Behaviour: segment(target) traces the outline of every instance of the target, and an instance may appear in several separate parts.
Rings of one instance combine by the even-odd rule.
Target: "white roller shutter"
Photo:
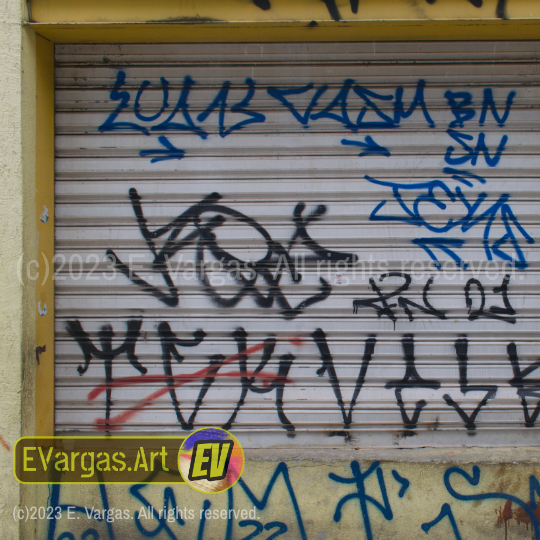
[[[180,432],[211,424],[229,428],[247,445],[406,445],[531,444],[537,440],[540,390],[539,304],[540,110],[540,43],[365,43],[114,45],[58,45],[56,51],[56,431]]]

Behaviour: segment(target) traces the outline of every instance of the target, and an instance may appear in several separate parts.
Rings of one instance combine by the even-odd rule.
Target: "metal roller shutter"
[[[535,241],[539,231],[540,43],[364,43],[116,45],[58,45],[56,51],[56,431],[180,432],[209,424],[229,428],[248,446],[289,445],[410,445],[529,444],[536,440],[539,408],[539,256]]]

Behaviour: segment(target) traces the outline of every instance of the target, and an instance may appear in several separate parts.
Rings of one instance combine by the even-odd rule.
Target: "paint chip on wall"
[[[47,206],[44,205],[42,206],[43,210],[40,216],[40,221],[44,223],[47,223],[49,219],[49,215]]]
[[[43,309],[41,307],[41,301],[39,301],[38,304],[38,312],[40,316],[42,316],[46,315],[47,311],[47,306],[45,303]]]

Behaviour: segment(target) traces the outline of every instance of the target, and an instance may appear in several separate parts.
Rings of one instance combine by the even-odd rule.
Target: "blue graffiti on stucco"
[[[143,493],[149,484],[136,484],[129,487],[129,494],[139,502],[148,512],[144,523],[155,525],[153,529],[145,528],[139,510],[134,512],[133,521],[138,532],[143,538],[148,538],[165,535],[172,540],[179,540],[180,537],[172,531],[170,525],[176,523],[184,527],[185,522],[178,510],[177,503],[172,486],[164,487],[162,504],[156,507]],[[269,499],[278,479],[283,478],[295,515],[301,540],[308,540],[296,495],[289,474],[287,463],[280,462],[276,467],[260,499],[243,480],[239,478],[238,485],[258,510],[263,510],[269,507]],[[265,540],[274,539],[288,531],[290,527],[281,521],[274,520],[263,525],[260,521],[244,520],[237,523],[241,527],[255,526],[255,530],[242,540],[253,539],[264,531],[273,531]],[[108,499],[106,485],[99,485],[101,504],[99,513],[92,513],[91,519],[100,522],[106,521],[109,540],[116,540],[113,528],[115,519],[105,519],[111,511]],[[87,520],[89,508],[73,504],[60,504],[61,484],[50,486],[50,494],[48,500],[48,506],[61,509],[64,514],[69,508],[72,515],[82,513]],[[55,537],[59,519],[54,513],[48,523],[47,540],[75,540],[73,533],[66,531]],[[235,487],[227,490],[228,506],[228,515],[224,540],[232,540],[234,523],[231,511],[234,507],[234,492],[239,488]],[[203,540],[206,521],[205,511],[211,508],[211,502],[207,499],[203,501],[197,535],[197,540]],[[92,527],[82,533],[82,540],[90,539],[99,540],[99,533]],[[147,481],[156,476],[157,472],[148,476]],[[178,473],[167,473],[167,474],[178,477]]]
[[[285,462],[280,462],[276,468],[267,486],[261,499],[257,498],[241,477],[238,482],[250,500],[255,506],[257,509],[262,510],[266,508],[270,494],[279,476],[281,475],[285,483],[295,514],[300,534],[302,540],[307,540],[307,538],[299,506],[297,500],[289,475],[288,467]]]
[[[288,530],[287,526],[283,523],[278,521],[270,522],[264,525],[258,521],[254,520],[244,520],[238,523],[240,527],[244,527],[253,526],[255,530],[241,540],[251,540],[256,537],[260,535],[264,530],[270,530],[273,528],[279,529],[264,540],[272,540],[283,534]]]
[[[91,528],[83,532],[81,536],[81,540],[99,540],[99,533],[95,529]],[[75,536],[69,532],[64,532],[59,536],[57,540],[75,540]]]
[[[452,527],[455,536],[455,540],[462,540],[456,521],[454,517],[450,506],[448,503],[444,503],[441,508],[439,515],[432,521],[421,525],[422,530],[427,534],[431,528],[439,523],[444,517],[448,517]]]
[[[403,498],[406,492],[410,485],[410,481],[407,479],[403,477],[394,469],[391,471],[392,475],[397,482],[401,484],[401,486],[400,490],[398,494],[399,498]]]
[[[387,494],[383,471],[382,471],[379,461],[373,462],[369,468],[363,473],[360,464],[355,460],[350,464],[353,477],[349,478],[344,478],[333,473],[329,473],[329,478],[336,482],[344,484],[356,484],[356,493],[352,493],[345,496],[338,502],[334,515],[334,522],[340,522],[342,515],[342,508],[349,500],[358,499],[365,529],[367,540],[372,540],[373,536],[368,509],[368,502],[378,509],[386,520],[393,520],[393,514]],[[365,480],[375,471],[383,500],[382,504],[371,496],[366,493]]]
[[[61,484],[49,485],[49,494],[47,506],[54,508],[60,508],[62,512],[68,511],[68,509],[75,514],[78,513],[84,514],[87,519],[87,508],[72,504],[60,504]],[[104,520],[104,516],[108,515],[110,508],[108,500],[106,485],[99,485],[102,512],[96,516],[94,513],[91,517],[99,522]],[[54,513],[48,523],[47,540],[55,540],[55,536],[58,519]],[[99,535],[94,528],[90,528],[82,533],[82,540],[86,540],[90,534],[95,535],[94,540],[99,540]],[[115,540],[112,521],[106,519],[106,524],[109,537],[109,540]],[[63,532],[56,540],[75,540],[74,534],[68,532]],[[98,478],[101,482],[103,479],[101,473],[98,471]]]
[[[152,537],[158,535],[163,529],[169,537],[176,539],[176,537],[172,532],[168,524],[169,506],[172,509],[178,508],[172,487],[165,487],[163,494],[163,506],[160,508],[161,512],[156,512],[155,516],[158,522],[157,527],[152,531],[145,529],[141,522],[140,514],[137,510],[134,515],[134,522],[139,532],[146,537]],[[153,513],[153,505],[145,498],[141,492],[146,486],[145,484],[137,484],[130,487],[129,493],[143,504],[147,508],[151,508]],[[184,520],[177,514],[172,516],[179,525],[185,525]]]
[[[204,529],[206,522],[206,511],[210,509],[211,505],[211,504],[210,500],[206,499],[203,502],[203,506],[200,519],[198,532],[197,536],[197,540],[203,540],[204,534]]]
[[[537,506],[536,495],[540,496],[540,483],[534,475],[530,475],[529,480],[529,490],[530,496],[529,500],[531,509],[536,511]]]
[[[355,492],[343,496],[337,503],[333,517],[335,523],[341,521],[343,508],[350,500],[358,499],[365,532],[365,539],[371,540],[375,537],[372,529],[369,505],[374,506],[388,522],[393,520],[394,516],[387,493],[384,474],[380,462],[376,460],[363,472],[359,462],[354,460],[350,462],[352,477],[343,477],[333,473],[328,474],[329,480],[341,484],[355,485]],[[172,540],[185,539],[185,532],[181,534],[172,531],[169,524],[186,525],[176,511],[172,520],[171,509],[178,508],[172,485],[163,488],[163,504],[156,507],[144,493],[148,483],[129,486],[129,494],[149,512],[145,525],[151,524],[155,528],[146,528],[142,523],[138,511],[134,512],[133,521],[141,538],[166,537]],[[529,476],[529,489],[530,499],[527,503],[515,496],[503,492],[463,494],[457,492],[451,483],[451,477],[456,474],[462,477],[472,486],[479,486],[481,474],[480,467],[474,464],[471,475],[463,468],[452,466],[445,471],[443,480],[447,493],[456,500],[466,502],[489,500],[511,501],[520,507],[530,520],[535,539],[540,540],[540,530],[536,513],[537,499],[540,495],[540,483],[534,475]],[[286,463],[280,462],[275,468],[261,496],[256,496],[243,479],[239,479],[238,485],[227,491],[227,517],[223,540],[232,540],[235,525],[230,511],[235,508],[234,495],[240,487],[258,510],[270,509],[269,500],[278,480],[282,478],[286,488],[298,527],[298,538],[308,540],[296,494],[289,475],[289,469]],[[275,519],[265,523],[257,515],[256,519],[245,519],[235,524],[244,530],[236,531],[243,540],[252,540],[262,535],[266,531],[272,533],[264,540],[273,540],[294,529],[291,525]],[[81,540],[97,540],[101,539],[96,522],[107,526],[106,538],[115,540],[114,519],[105,519],[110,510],[106,485],[100,485],[100,512],[93,513],[89,527],[80,534]],[[427,534],[445,518],[449,520],[455,540],[462,539],[451,505],[446,501],[441,507],[439,514],[432,521],[421,524],[421,529]],[[49,489],[48,506],[61,508],[64,515],[69,507],[73,515],[78,513],[89,519],[88,508],[74,504],[60,503],[62,485],[52,485]],[[69,530],[58,533],[56,513],[48,523],[47,540],[76,540],[75,533]],[[204,540],[209,537],[209,532],[205,533],[206,522],[205,511],[211,508],[212,502],[206,498],[202,503],[202,508],[196,534],[197,540]],[[391,469],[392,476],[400,485],[398,497],[403,498],[411,483],[396,470]],[[382,501],[367,493],[377,485]],[[68,519],[64,523],[69,526],[74,522]],[[368,482],[369,477],[376,478],[376,482]],[[139,538],[136,534],[131,533],[129,538]],[[283,500],[280,494],[281,505]]]
[[[522,508],[522,509],[528,516],[531,522],[534,534],[535,540],[540,540],[540,530],[538,521],[533,510],[536,506],[534,499],[534,492],[539,493],[540,485],[535,477],[531,475],[530,482],[530,493],[531,495],[530,506],[516,496],[500,492],[471,494],[467,495],[458,493],[451,485],[450,479],[453,474],[457,474],[463,477],[471,486],[478,486],[481,474],[480,467],[475,464],[472,469],[472,475],[463,469],[459,467],[454,466],[447,469],[444,474],[444,484],[449,494],[456,499],[460,501],[480,501],[494,499],[500,499],[513,502]]]

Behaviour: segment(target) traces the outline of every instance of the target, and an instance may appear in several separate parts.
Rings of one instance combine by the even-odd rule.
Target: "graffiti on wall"
[[[306,204],[298,203],[294,210],[293,218],[296,229],[286,249],[278,242],[272,239],[269,233],[255,220],[231,208],[216,203],[223,197],[215,192],[184,212],[168,224],[155,231],[148,230],[141,203],[141,198],[134,187],[129,194],[141,234],[154,258],[152,265],[154,272],[162,277],[167,290],[161,290],[140,277],[128,266],[122,262],[113,250],[108,250],[107,254],[114,262],[117,268],[136,285],[157,298],[166,305],[176,307],[179,303],[179,295],[171,277],[170,260],[178,253],[194,246],[196,250],[196,265],[201,271],[196,274],[204,291],[217,306],[224,308],[234,307],[246,296],[252,296],[259,308],[270,308],[277,304],[282,311],[282,315],[288,319],[294,318],[304,309],[327,298],[331,290],[330,284],[321,277],[319,291],[292,307],[279,286],[284,273],[278,270],[282,264],[296,284],[302,281],[290,252],[296,243],[300,243],[313,253],[303,258],[303,262],[325,261],[323,263],[349,262],[354,263],[359,259],[356,255],[329,250],[319,245],[307,232],[308,224],[317,220],[326,213],[326,205],[320,205],[307,217],[302,216]],[[264,257],[256,261],[242,260],[221,248],[218,244],[214,230],[226,223],[227,219],[250,226],[263,238],[267,248]],[[233,298],[222,298],[206,273],[205,254],[219,263],[228,276],[233,275],[239,290]],[[161,249],[157,250],[154,239],[169,234]],[[197,229],[177,241],[183,229],[194,225]],[[266,296],[261,290],[268,287],[270,291]],[[244,277],[245,271],[250,274],[249,278]],[[207,224],[200,223],[207,218]],[[208,213],[215,214],[208,218]]]
[[[103,325],[99,334],[101,349],[96,347],[78,320],[70,321],[67,328],[84,353],[85,364],[78,367],[79,374],[84,374],[93,358],[105,360],[105,382],[89,392],[87,397],[90,403],[105,392],[106,398],[105,418],[96,418],[95,427],[102,430],[118,429],[162,396],[168,393],[179,424],[185,430],[193,429],[197,414],[210,388],[221,380],[225,385],[228,379],[240,380],[238,400],[230,417],[221,427],[230,429],[251,392],[259,395],[274,392],[275,410],[281,424],[290,434],[294,434],[295,426],[289,419],[284,408],[284,394],[287,387],[294,391],[294,381],[288,377],[296,358],[294,352],[311,341],[318,351],[319,363],[311,366],[317,377],[326,377],[334,395],[336,405],[341,412],[343,427],[348,428],[353,422],[353,414],[358,398],[369,375],[370,362],[376,357],[377,339],[375,335],[368,337],[361,346],[363,353],[359,355],[357,376],[351,401],[347,405],[342,394],[342,389],[330,347],[324,331],[320,327],[307,336],[288,338],[271,335],[261,343],[248,346],[249,335],[241,326],[231,334],[231,341],[236,344],[236,352],[227,357],[222,354],[210,356],[208,366],[195,372],[173,374],[172,359],[181,364],[185,357],[184,347],[195,348],[205,341],[205,333],[202,329],[195,331],[192,339],[183,339],[174,334],[166,321],[158,324],[164,375],[145,375],[146,370],[139,362],[135,353],[142,323],[141,319],[128,322],[123,345],[113,349],[110,343],[114,334],[110,325]],[[415,362],[415,345],[414,334],[404,334],[401,340],[402,357],[405,373],[402,379],[389,379],[385,384],[386,390],[393,390],[405,430],[415,430],[422,410],[428,403],[423,399],[417,401],[411,417],[406,411],[402,395],[403,389],[423,389],[440,390],[441,380],[426,380],[420,376]],[[469,339],[463,334],[454,343],[456,365],[459,372],[459,388],[463,396],[470,392],[486,392],[472,413],[468,413],[448,394],[441,395],[444,402],[458,414],[467,430],[475,430],[475,420],[482,408],[497,395],[498,385],[469,384]],[[540,367],[540,359],[525,367],[519,358],[518,348],[514,341],[507,344],[507,360],[514,376],[505,383],[516,390],[516,398],[521,404],[525,426],[534,427],[540,413],[540,404],[532,405],[539,392],[539,380],[525,378]],[[162,384],[163,388],[150,394],[116,416],[111,416],[113,389]],[[177,390],[186,384],[199,382],[200,388],[193,411],[188,419],[184,418]],[[114,359],[125,354],[128,360],[142,375],[113,379],[112,370]],[[277,342],[288,344],[292,351],[280,355],[277,361],[277,373],[263,371],[274,354]],[[255,369],[248,369],[247,361],[260,352],[261,358]],[[239,370],[225,371],[221,368],[237,363]]]
[[[322,464],[316,492],[324,495],[325,504],[317,517],[305,508],[305,496],[310,480],[306,480],[302,471],[283,462],[263,470],[263,478],[255,484],[246,479],[240,479],[237,485],[220,495],[207,499],[185,496],[186,485],[175,485],[175,472],[169,471],[170,485],[161,485],[152,491],[146,483],[121,488],[126,492],[103,485],[94,487],[99,491],[99,501],[94,498],[89,506],[81,494],[75,502],[66,486],[54,485],[50,487],[47,506],[54,509],[44,531],[48,540],[87,540],[154,537],[175,540],[182,538],[222,538],[226,540],[256,538],[277,538],[281,536],[305,540],[319,536],[323,532],[333,539],[344,532],[338,527],[346,520],[349,533],[356,528],[363,538],[373,540],[393,526],[412,535],[430,535],[430,530],[439,528],[448,538],[463,539],[472,530],[481,535],[481,531],[475,528],[477,519],[470,511],[473,503],[477,517],[487,517],[486,538],[508,538],[508,527],[519,526],[522,532],[529,531],[533,540],[539,540],[538,502],[540,484],[535,474],[520,476],[520,492],[527,492],[524,498],[503,490],[490,491],[493,470],[488,466],[441,466],[429,480],[430,490],[440,505],[440,511],[430,506],[416,518],[413,517],[427,485],[407,467],[379,462],[363,463],[353,460],[332,467],[339,472],[331,472]],[[72,533],[74,521],[83,521],[84,527],[77,533]]]
[[[398,215],[387,215],[388,200],[381,201],[372,210],[369,220],[393,223],[400,222],[427,230],[437,236],[413,238],[411,243],[424,250],[440,270],[439,250],[466,269],[468,264],[458,253],[468,246],[463,234],[477,226],[483,227],[483,241],[486,260],[507,260],[522,270],[528,265],[522,244],[534,244],[534,239],[525,229],[512,209],[510,193],[497,194],[482,190],[472,200],[464,189],[488,186],[487,180],[473,170],[482,160],[489,169],[499,165],[509,140],[509,134],[503,134],[496,147],[488,147],[485,132],[470,134],[463,129],[486,125],[489,119],[503,129],[509,118],[516,92],[510,91],[503,102],[496,102],[492,88],[484,88],[481,104],[475,109],[471,92],[444,91],[444,97],[453,119],[448,122],[449,145],[446,150],[441,178],[411,183],[384,181],[365,175],[365,181],[388,189],[399,208]],[[327,105],[319,110],[315,109],[324,95],[331,92],[327,84],[316,88],[313,83],[297,88],[258,87],[252,78],[246,79],[246,95],[240,102],[231,105],[227,101],[232,82],[225,81],[212,102],[195,119],[189,109],[189,95],[198,85],[190,76],[186,76],[176,104],[164,121],[165,112],[169,107],[169,82],[161,76],[162,107],[152,116],[141,114],[140,96],[153,84],[147,80],[141,83],[133,100],[130,91],[121,89],[126,85],[126,72],[119,71],[109,99],[120,102],[98,130],[103,133],[130,130],[150,136],[154,133],[192,133],[204,140],[211,136],[203,124],[213,112],[218,112],[218,133],[222,139],[235,132],[266,121],[265,114],[248,108],[258,89],[276,100],[276,106],[285,108],[305,129],[318,121],[332,122],[335,128],[354,132],[370,130],[390,130],[399,128],[416,112],[422,113],[427,129],[436,127],[425,101],[426,81],[418,80],[414,93],[406,101],[404,87],[396,87],[394,94],[381,94],[360,85],[351,79],[346,79]],[[212,243],[212,231],[230,220],[248,223],[267,241],[269,249],[260,264],[265,264],[275,256],[287,256],[282,246],[272,240],[267,231],[254,219],[217,203],[223,196],[214,192],[164,227],[154,231],[147,230],[142,207],[142,198],[133,187],[129,195],[142,234],[155,257],[154,266],[163,270],[165,260],[191,244],[187,241],[172,242],[185,226],[200,220],[204,212],[216,212],[216,217],[199,232],[208,232],[207,237],[194,235],[188,239],[201,247],[206,244],[215,257],[219,247]],[[299,202],[294,210],[292,219],[296,226],[287,253],[298,239],[324,261],[329,254],[306,233],[305,226],[326,213],[327,207],[321,204],[307,219],[300,217],[306,204]],[[163,148],[140,151],[140,157],[151,157],[151,163],[186,158],[186,150],[176,148],[165,134],[156,138]],[[371,135],[365,135],[365,141],[342,139],[340,144],[362,148],[359,157],[374,155],[391,157],[391,149],[379,145]],[[460,216],[453,213],[444,224],[430,224],[429,215],[433,204],[442,214],[457,204],[462,206]],[[303,112],[297,110],[291,98],[313,94],[309,104]],[[358,259],[354,254],[332,253],[331,262],[346,261],[352,264]],[[158,254],[153,241],[170,231],[168,240]],[[164,275],[170,291],[161,299],[175,303],[177,298],[169,279]],[[497,223],[504,225],[504,235],[493,238]],[[134,116],[137,122],[118,121],[119,114]],[[222,252],[223,263],[231,265],[233,261],[230,255]],[[271,287],[270,275],[262,273],[261,278]],[[250,117],[230,125],[239,114]],[[137,280],[155,294],[160,294],[155,288]],[[323,297],[328,288],[322,282],[320,293]],[[128,269],[119,262],[119,269],[125,273]],[[352,111],[359,110],[357,118],[351,118]],[[456,231],[455,238],[445,234],[450,231]],[[469,170],[455,168],[465,165]],[[414,198],[409,205],[405,199]],[[488,204],[495,197],[497,202]]]
[[[342,20],[342,16],[337,4],[336,0],[322,0],[326,6],[328,11],[328,15],[335,21],[339,21]],[[507,19],[506,10],[507,0],[497,0],[495,16],[501,19]],[[260,9],[266,11],[272,9],[271,0],[252,0],[253,4],[257,6]],[[350,10],[352,14],[358,14],[359,10],[360,0],[349,0],[350,6]],[[482,8],[483,4],[483,0],[462,0],[463,2],[467,2],[476,8]],[[431,5],[436,4],[437,0],[425,0],[426,3]]]
[[[359,174],[359,181],[379,189],[364,220],[406,230],[410,249],[426,253],[431,264],[418,291],[412,271],[369,271],[363,278],[362,295],[348,297],[346,311],[360,322],[367,318],[393,324],[407,322],[412,326],[399,337],[401,352],[395,357],[404,376],[387,371],[380,392],[389,392],[404,433],[414,435],[429,405],[454,413],[455,424],[474,435],[479,417],[503,391],[511,390],[523,414],[522,426],[534,428],[540,415],[539,380],[534,378],[540,360],[530,360],[518,338],[509,337],[497,357],[510,371],[497,382],[481,381],[470,375],[473,340],[465,331],[450,339],[457,386],[451,378],[447,389],[442,378],[422,376],[417,364],[416,322],[432,320],[451,325],[445,290],[450,288],[459,306],[452,306],[451,315],[475,324],[488,320],[515,327],[520,315],[511,294],[529,264],[526,245],[536,243],[512,202],[512,193],[502,192],[486,173],[504,164],[513,135],[507,125],[515,108],[516,90],[481,88],[479,100],[468,90],[433,88],[422,78],[406,88],[398,86],[383,93],[347,78],[336,86],[311,83],[298,87],[263,86],[246,77],[241,101],[232,100],[233,83],[223,80],[211,101],[195,110],[192,100],[202,85],[186,74],[176,90],[163,75],[158,82],[131,80],[123,69],[118,71],[109,97],[112,110],[98,128],[99,133],[136,133],[160,144],[161,148],[139,150],[139,156],[150,169],[175,159],[187,164],[191,155],[171,142],[173,134],[205,140],[248,131],[266,122],[268,113],[253,106],[256,95],[272,100],[273,107],[307,133],[322,122],[349,135],[336,137],[336,147],[356,151],[360,163],[369,158],[384,160],[399,159],[382,136],[406,128],[409,121],[429,132],[438,126],[440,136],[447,137],[440,177],[432,180],[395,181]],[[219,423],[225,430],[238,425],[238,416],[255,399],[271,400],[279,425],[293,438],[300,423],[289,410],[299,368],[328,387],[341,421],[333,422],[338,432],[360,424],[359,406],[373,380],[381,380],[374,367],[384,355],[377,332],[358,332],[354,381],[341,377],[332,344],[322,322],[302,331],[270,332],[254,341],[244,323],[228,332],[219,353],[210,351],[212,328],[203,326],[186,333],[173,330],[172,319],[146,322],[143,315],[129,318],[122,336],[119,325],[102,320],[96,333],[78,319],[68,320],[65,330],[78,345],[85,361],[76,368],[83,378],[97,362],[103,362],[105,380],[86,395],[89,405],[104,399],[104,415],[94,419],[95,428],[107,431],[124,428],[167,395],[178,425],[185,431],[196,427],[211,393],[236,381],[234,405]],[[118,273],[115,280],[127,280],[142,296],[156,301],[175,317],[183,313],[186,298],[178,282],[188,279],[184,265],[190,261],[189,286],[207,299],[213,313],[232,314],[251,302],[262,316],[278,316],[285,322],[301,321],[308,314],[323,313],[329,301],[344,301],[342,280],[365,264],[359,253],[337,250],[318,237],[317,226],[340,210],[322,202],[311,207],[297,198],[280,226],[288,228],[288,241],[278,240],[263,220],[240,211],[222,193],[212,192],[153,227],[152,204],[140,184],[126,193],[148,264],[137,268],[130,253],[120,253],[112,243],[105,253]],[[228,226],[246,227],[263,247],[261,257],[251,261],[230,250],[221,231]],[[503,271],[494,282],[464,254],[475,242],[466,233],[479,230],[485,263],[502,263]],[[160,361],[149,371],[140,358],[141,340],[149,331],[157,333],[153,354]],[[142,389],[152,387],[148,394],[116,412],[113,397],[117,392]],[[437,281],[448,262],[468,274],[460,285]],[[114,376],[114,365],[126,361],[135,371],[132,376]],[[144,110],[144,94],[160,95],[160,104],[150,112]],[[434,113],[426,92],[436,93],[445,108]],[[196,388],[197,394],[188,407],[183,396],[187,386]],[[313,360],[305,367],[298,357],[308,353]],[[412,390],[415,397],[407,404],[404,394]],[[203,367],[191,369],[202,357]]]

